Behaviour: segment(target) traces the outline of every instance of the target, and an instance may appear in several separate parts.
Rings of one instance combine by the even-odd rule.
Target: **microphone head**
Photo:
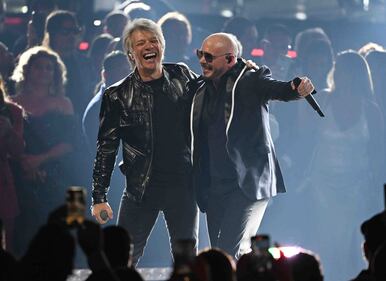
[[[106,210],[102,210],[100,213],[100,216],[103,221],[107,221],[108,219],[108,214]]]

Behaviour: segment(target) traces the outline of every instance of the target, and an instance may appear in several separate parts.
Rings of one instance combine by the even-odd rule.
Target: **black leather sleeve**
[[[114,90],[108,89],[103,95],[100,113],[100,120],[97,144],[97,150],[93,172],[92,195],[92,200],[93,204],[107,202],[107,193],[109,188],[111,175],[115,164],[116,156],[120,141],[119,128],[119,123],[120,117],[118,108],[114,106],[114,97],[116,97]]]

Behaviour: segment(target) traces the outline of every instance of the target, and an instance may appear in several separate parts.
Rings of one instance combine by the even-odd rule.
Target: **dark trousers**
[[[250,238],[256,234],[261,222],[268,203],[269,199],[265,199],[254,201],[246,197],[240,188],[236,187],[229,192],[222,194],[210,194],[208,203],[207,216],[208,229],[211,246],[219,248],[236,258],[249,251],[250,247]]]
[[[135,266],[142,255],[148,239],[155,224],[159,211],[163,212],[169,234],[172,253],[174,252],[175,242],[179,239],[195,239],[197,251],[198,223],[198,211],[193,190],[190,184],[176,184],[173,186],[155,186],[149,185],[146,191],[142,202],[135,202],[129,199],[125,191],[122,197],[118,215],[118,224],[128,230],[132,238],[134,247],[133,256],[133,263]]]

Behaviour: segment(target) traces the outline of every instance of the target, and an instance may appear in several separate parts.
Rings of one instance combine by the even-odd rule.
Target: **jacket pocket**
[[[130,168],[132,168],[136,161],[137,161],[138,157],[145,157],[145,154],[132,146],[128,145],[124,145],[123,147],[124,151],[124,158],[125,160],[120,162],[119,167],[120,171],[124,174],[126,174]]]

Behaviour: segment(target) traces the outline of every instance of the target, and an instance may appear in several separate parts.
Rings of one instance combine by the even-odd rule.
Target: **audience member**
[[[360,228],[364,238],[363,248],[362,246],[364,256],[368,263],[367,269],[361,271],[357,277],[351,281],[378,281],[385,280],[384,261],[386,260],[381,261],[381,256],[383,251],[383,258],[384,256],[384,248],[386,240],[386,210],[368,219],[362,223]],[[383,271],[383,279],[379,279],[382,275],[382,269]]]
[[[279,136],[275,144],[279,150],[283,152],[283,168],[287,172],[289,182],[296,188],[299,182],[299,177],[305,167],[309,165],[316,140],[314,139],[316,135],[316,131],[320,123],[324,121],[312,108],[306,101],[287,105],[279,103],[275,103],[273,107],[272,112],[279,124]],[[334,57],[333,51],[330,40],[321,28],[312,28],[300,32],[296,35],[295,42],[295,49],[297,52],[297,56],[292,65],[290,71],[292,76],[302,76],[307,74],[313,82],[318,93],[313,97],[317,100],[323,111],[324,106],[329,95],[326,94],[327,82],[327,76],[333,65]],[[295,203],[291,200],[286,201],[292,205]],[[295,214],[287,214],[292,217]],[[296,196],[295,200],[299,199]]]
[[[367,54],[366,59],[369,65],[372,79],[373,83],[376,102],[377,102],[382,113],[384,122],[384,132],[386,135],[386,78],[385,80],[386,74],[386,51],[372,51]],[[385,183],[386,181],[386,175],[382,175],[384,176],[380,179],[380,184]],[[386,155],[384,155],[384,159],[382,165],[384,168],[386,161]]]
[[[262,64],[266,65],[270,68],[272,73],[272,78],[280,80],[285,80],[288,78],[288,74],[289,68],[291,64],[291,59],[287,53],[291,46],[292,38],[289,29],[285,26],[281,24],[272,24],[267,27],[265,31],[263,39],[259,42],[264,52],[262,59]]]
[[[323,281],[324,279],[322,271],[322,267],[320,262],[318,256],[311,252],[306,250],[302,250],[297,254],[291,257],[287,258],[288,263],[292,277],[292,281]]]
[[[14,83],[10,78],[14,69],[14,58],[13,54],[9,51],[8,47],[0,41],[0,74],[2,78],[4,85],[5,89],[10,96],[14,95],[15,90],[14,87]]]
[[[319,254],[323,263],[328,261],[332,266],[325,268],[326,279],[345,280],[352,270],[357,270],[362,267],[363,262],[360,258],[360,236],[357,226],[364,218],[378,209],[381,203],[376,191],[377,181],[382,173],[382,162],[384,147],[382,115],[374,100],[373,88],[368,66],[364,58],[354,51],[346,51],[338,54],[333,68],[329,76],[329,83],[331,90],[325,108],[325,117],[317,131],[315,147],[310,165],[305,170],[300,189],[304,188],[303,196],[305,197],[303,208],[308,210],[306,215],[300,217],[309,227],[304,239],[303,244]],[[338,247],[340,255],[335,254]],[[365,193],[367,200],[362,200]]]
[[[188,47],[190,46],[192,39],[192,30],[191,25],[189,21],[186,16],[178,12],[169,12],[163,16],[159,19],[158,24],[161,28],[165,38],[165,42],[167,47],[165,49],[164,60],[167,62],[189,62],[188,53]]]
[[[56,224],[46,224],[41,227],[30,243],[27,251],[20,261],[20,267],[18,270],[19,278],[20,280],[41,281],[65,281],[69,276],[71,274],[74,267],[75,247],[75,239],[67,230]]]
[[[123,228],[119,226],[109,226],[103,229],[103,233],[104,243],[103,250],[110,265],[112,270],[120,280],[143,281],[143,279],[139,273],[132,267],[132,249],[131,238],[128,232]],[[87,281],[97,280],[99,272],[97,272],[90,275]]]
[[[26,145],[25,152],[21,159],[21,165],[22,171],[18,174],[19,180],[19,198],[21,202],[22,213],[18,220],[19,224],[17,233],[21,243],[31,238],[36,229],[45,220],[47,213],[63,200],[66,188],[70,185],[79,185],[79,180],[75,178],[77,173],[73,159],[78,137],[72,104],[70,100],[65,96],[64,85],[66,78],[65,66],[57,54],[45,47],[38,46],[30,49],[22,54],[12,77],[17,83],[17,95],[11,99],[24,108],[27,116],[24,133],[24,137]]]
[[[257,48],[258,32],[255,24],[251,21],[245,18],[241,17],[232,17],[224,23],[222,30],[224,32],[234,34],[240,42],[242,46],[243,51],[241,55],[246,59],[256,60],[256,57],[252,57],[252,49]]]
[[[129,20],[128,16],[122,11],[120,10],[113,10],[106,15],[104,19],[104,24],[103,31],[108,34],[109,34],[114,38],[118,38],[122,36],[124,28],[125,28]]]
[[[28,49],[34,46],[41,45],[43,39],[45,26],[45,22],[48,14],[40,11],[32,11],[27,27],[27,33],[19,37],[16,41],[13,46],[13,52],[16,57]]]
[[[103,68],[101,74],[101,81],[98,86],[97,92],[93,98],[88,105],[85,111],[82,119],[82,123],[83,133],[85,135],[89,149],[90,149],[91,155],[95,155],[96,151],[96,142],[99,126],[98,118],[101,104],[102,96],[105,89],[116,82],[124,78],[130,71],[130,66],[126,55],[122,52],[118,51],[114,51],[106,56],[103,61]]]
[[[14,221],[19,212],[19,207],[14,177],[11,167],[11,162],[19,159],[23,152],[24,147],[23,134],[23,113],[21,108],[8,100],[1,76],[0,77],[0,180],[0,219],[2,220],[6,235],[6,248],[12,250],[13,235],[14,229]]]
[[[200,252],[197,258],[202,260],[206,263],[209,276],[208,280],[215,281],[236,281],[236,267],[235,263],[230,255],[225,252],[221,250],[216,248],[207,249]]]
[[[92,42],[91,46],[89,50],[88,56],[92,64],[94,74],[96,77],[92,80],[97,81],[100,79],[100,74],[102,70],[103,64],[102,66],[103,60],[104,58],[107,53],[109,46],[113,40],[114,39],[110,34],[106,33],[102,33],[94,38]]]
[[[63,10],[57,10],[48,15],[46,22],[45,33],[43,41],[43,45],[50,48],[59,54],[67,69],[67,74],[66,95],[72,102],[75,112],[78,117],[82,116],[83,112],[91,98],[92,89],[96,83],[93,79],[94,75],[90,61],[84,56],[79,53],[77,49],[77,44],[82,30],[79,26],[75,15],[71,12]]]
[[[333,65],[334,57],[334,52],[330,38],[327,35],[322,28],[310,28],[300,32],[296,35],[295,40],[294,48],[297,53],[297,56],[294,62],[295,69],[293,74],[298,75],[302,75],[305,73],[309,74],[310,78],[315,82],[316,89],[321,90],[327,88],[327,75]]]

